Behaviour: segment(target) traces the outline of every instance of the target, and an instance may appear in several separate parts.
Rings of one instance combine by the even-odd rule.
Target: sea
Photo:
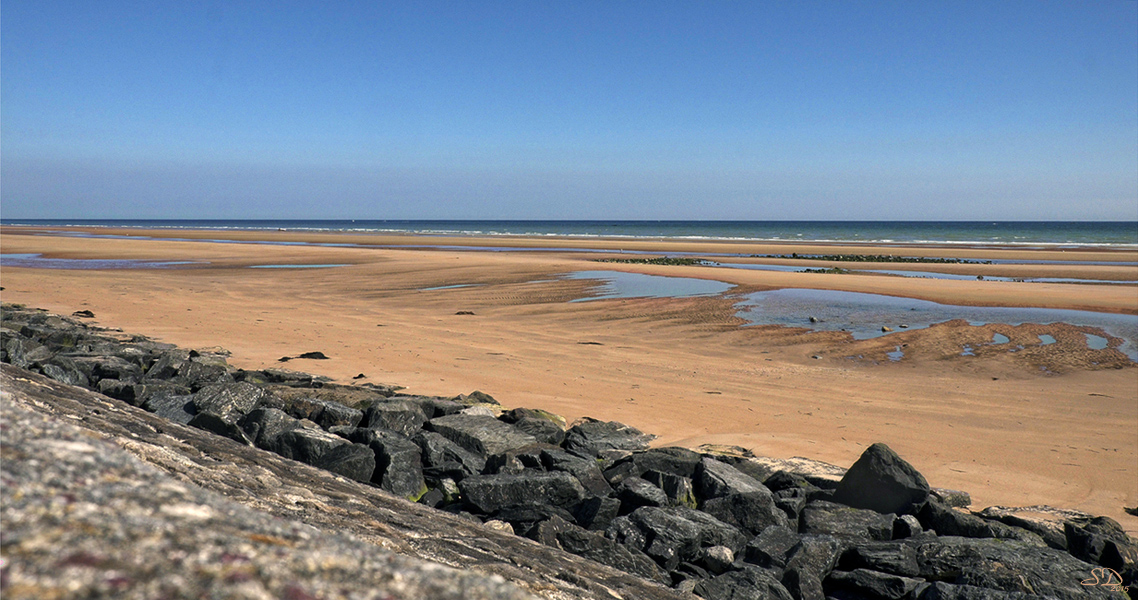
[[[431,235],[656,238],[706,240],[845,242],[891,244],[956,244],[968,246],[1037,246],[1138,248],[1138,221],[698,221],[598,220],[307,220],[281,219],[251,220],[120,220],[6,219],[0,219],[2,225],[61,226],[122,228],[242,230],[279,230],[384,233],[410,233]]]

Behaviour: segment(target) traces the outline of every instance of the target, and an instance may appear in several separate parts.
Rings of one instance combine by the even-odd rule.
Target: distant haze
[[[430,2],[296,6],[275,4],[97,2],[67,4],[6,0],[0,6],[0,214],[5,218],[645,219],[1138,220],[1138,3],[1134,2],[668,2]]]

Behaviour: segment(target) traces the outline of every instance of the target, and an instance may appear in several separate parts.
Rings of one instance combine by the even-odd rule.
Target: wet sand
[[[624,256],[567,250],[608,249],[654,256],[680,252],[741,255],[850,253],[983,259],[1080,261],[1084,264],[917,265],[733,259],[800,266],[924,270],[992,276],[1138,280],[1138,266],[1085,264],[1104,261],[1138,262],[1138,251],[997,248],[804,245],[621,239],[461,238],[293,232],[99,231],[96,233],[185,238],[364,244],[367,248],[39,236],[34,228],[4,228],[0,240],[3,253],[41,253],[48,257],[196,261],[209,264],[167,269],[67,270],[4,267],[0,277],[2,299],[63,313],[91,309],[95,323],[189,347],[222,346],[232,352],[230,363],[247,369],[285,366],[351,381],[400,384],[413,393],[450,395],[482,389],[508,406],[542,407],[572,419],[583,415],[624,422],[660,436],[659,445],[734,444],[773,457],[804,456],[848,467],[871,442],[886,442],[917,467],[934,486],[968,490],[975,506],[1047,504],[1111,516],[1138,534],[1138,519],[1121,508],[1138,505],[1138,369],[1114,350],[1090,351],[1079,331],[1059,327],[947,324],[854,342],[846,334],[777,327],[744,327],[731,298],[632,299],[568,302],[589,295],[593,282],[559,278],[573,271],[602,269],[720,280],[738,285],[739,292],[790,287],[868,292],[978,306],[1030,306],[1138,314],[1138,286],[995,282],[754,271],[697,266],[669,266],[594,262]],[[991,338],[997,332],[1019,343],[1052,333],[1058,342],[1016,354],[989,350],[961,357],[961,345]],[[504,252],[443,248],[438,246],[558,248],[562,251]],[[250,269],[249,265],[348,264],[336,268]],[[278,358],[318,350],[330,360],[278,362]],[[905,343],[905,359],[893,363],[885,354]]]

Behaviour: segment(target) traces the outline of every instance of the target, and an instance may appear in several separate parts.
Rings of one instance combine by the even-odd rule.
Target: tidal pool
[[[8,253],[0,255],[0,266],[29,268],[52,269],[87,270],[108,269],[158,269],[197,264],[206,264],[193,261],[151,261],[132,259],[80,259],[46,258],[40,254]]]
[[[941,304],[929,301],[873,294],[839,291],[790,288],[749,294],[738,305],[738,315],[753,324],[773,324],[829,331],[848,331],[857,339],[867,339],[887,335],[881,327],[918,329],[954,319],[963,319],[974,325],[997,323],[1016,325],[1027,323],[1047,324],[1060,322],[1078,326],[1092,326],[1124,340],[1119,349],[1132,360],[1138,361],[1138,316],[1058,309],[1002,307],[974,307]],[[993,338],[993,343],[1006,343],[1006,335]]]
[[[318,268],[327,268],[349,266],[348,264],[266,264],[264,265],[252,265],[247,268],[266,269],[295,269]]]
[[[572,300],[576,302],[618,298],[673,298],[717,295],[733,289],[734,285],[718,281],[679,277],[671,277],[614,271],[580,271],[569,274],[568,279],[583,279],[602,281],[598,295]]]

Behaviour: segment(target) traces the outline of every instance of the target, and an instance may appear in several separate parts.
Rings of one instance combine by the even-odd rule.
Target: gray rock
[[[698,494],[704,500],[726,496],[730,494],[741,494],[753,492],[764,493],[767,497],[771,497],[771,492],[756,479],[745,474],[732,466],[713,458],[703,458],[696,470],[693,479]]]
[[[427,419],[426,415],[419,404],[408,401],[384,401],[372,403],[364,412],[361,425],[370,428],[385,429],[398,432],[408,437],[413,437],[423,426]]]
[[[694,523],[668,510],[654,507],[644,507],[635,511],[628,516],[629,521],[638,528],[643,535],[644,543],[642,550],[666,570],[673,570],[680,562],[697,558],[701,540],[701,529]]]
[[[894,515],[883,515],[872,509],[858,509],[835,503],[820,501],[815,501],[807,504],[801,516],[800,529],[803,533],[830,535],[858,540],[867,540],[887,541],[892,539]]]
[[[1071,518],[1090,518],[1084,513],[1076,514],[1072,511],[1066,511],[1047,506],[1036,506],[1032,507],[987,507],[977,515],[989,521],[996,521],[1027,530],[1040,536],[1045,542],[1050,547],[1066,551],[1068,546],[1066,533],[1064,527],[1066,521]]]
[[[967,585],[955,585],[938,581],[925,588],[921,594],[917,596],[918,600],[1028,600],[1040,598],[1036,595],[1020,592],[1007,592]]]
[[[846,473],[834,494],[834,501],[856,508],[871,509],[881,513],[916,514],[924,504],[930,492],[930,487],[924,477],[915,469],[884,444],[876,443],[869,447]]]
[[[579,482],[572,475],[562,472],[539,472],[535,473],[496,475],[478,475],[465,478],[458,485],[466,502],[484,514],[490,514],[505,507],[529,504],[545,504],[564,508],[573,506],[585,498],[585,491]]]
[[[924,580],[910,578],[863,569],[857,569],[852,571],[833,571],[824,582],[824,589],[832,593],[832,590],[848,590],[872,598],[895,600],[908,597]]]
[[[826,535],[803,535],[795,546],[787,553],[787,563],[782,580],[795,594],[797,598],[810,598],[820,600],[825,597],[822,582],[831,573],[842,550],[842,545],[836,538]]]
[[[769,570],[780,571],[785,568],[790,551],[800,542],[798,533],[785,526],[771,525],[747,543],[744,555],[744,561]]]
[[[321,455],[312,465],[357,481],[366,482],[371,481],[373,474],[376,469],[376,456],[372,449],[362,444],[345,444],[331,449]]]
[[[616,461],[605,469],[605,477],[613,485],[619,484],[620,480],[627,476],[642,477],[649,471],[672,474],[681,477],[692,478],[703,457],[699,454],[688,449],[673,447],[667,447],[632,453],[628,456]]]
[[[576,523],[588,529],[603,531],[607,529],[614,519],[618,516],[621,503],[616,498],[604,496],[594,496],[583,501],[577,508],[575,512]]]
[[[839,559],[838,567],[847,571],[866,569],[907,577],[915,577],[919,575],[920,569],[917,563],[915,546],[910,543],[895,541],[893,542],[876,542],[859,544],[845,551]]]
[[[353,443],[364,444],[374,452],[376,463],[371,481],[392,494],[416,501],[428,490],[423,472],[420,446],[395,432],[369,428],[355,428],[348,437]]]
[[[603,476],[595,461],[584,459],[560,449],[546,449],[541,452],[541,462],[546,469],[552,471],[566,471],[578,479],[589,494],[601,496],[606,496],[612,493],[612,489]]]
[[[724,522],[736,526],[753,534],[758,534],[773,525],[786,526],[790,524],[786,515],[775,503],[773,495],[761,487],[752,491],[737,493],[732,493],[707,500],[703,503],[702,510]]]
[[[750,536],[733,526],[723,522],[704,512],[686,507],[673,507],[666,509],[671,513],[686,519],[696,525],[700,535],[699,542],[702,547],[715,546],[724,546],[730,548],[736,554],[742,552]]]
[[[587,420],[572,427],[567,431],[564,446],[566,450],[580,456],[589,457],[595,457],[605,450],[622,450],[633,451],[646,449],[649,443],[655,436],[644,433],[630,426],[615,422],[604,422],[591,419]]]
[[[706,568],[711,573],[718,575],[732,569],[735,558],[735,552],[730,548],[723,546],[711,546],[703,549],[700,559],[700,564]]]
[[[425,469],[441,477],[449,477],[458,481],[467,476],[481,473],[486,465],[486,458],[471,452],[439,434],[434,432],[419,432],[412,440],[421,450],[422,462]]]
[[[208,413],[223,419],[235,422],[245,414],[252,410],[265,394],[262,388],[246,383],[228,383],[224,384],[213,384],[202,387],[194,396],[194,403],[197,414]]]
[[[270,450],[286,458],[313,465],[319,461],[321,456],[336,447],[350,444],[350,442],[336,435],[317,429],[299,428],[286,431],[275,437],[270,444]]]
[[[1127,583],[1132,583],[1138,558],[1138,545],[1127,534],[1118,522],[1108,517],[1095,517],[1090,519],[1069,521],[1065,523],[1065,530],[1069,552],[1077,558],[1115,570],[1128,579]]]
[[[288,415],[279,409],[269,408],[255,408],[243,417],[238,423],[247,439],[251,440],[256,447],[264,449],[271,449],[277,436],[287,431],[301,427],[299,420]]]
[[[698,501],[691,478],[654,470],[644,472],[643,479],[662,489],[668,500],[668,504],[672,506],[684,506],[695,509],[698,505]]]
[[[486,457],[537,443],[536,439],[493,417],[456,414],[432,419],[426,424],[429,429],[442,435],[469,451]]]
[[[189,351],[178,349],[172,349],[161,353],[150,365],[145,372],[144,379],[149,381],[160,380],[158,381],[172,379],[178,375],[182,366],[189,360]]]
[[[1093,566],[1066,553],[1050,548],[1037,546],[1013,540],[987,538],[975,539],[952,536],[945,536],[917,542],[917,561],[920,568],[920,576],[931,581],[952,581],[956,584],[975,586],[1009,592],[1020,592],[1073,600],[1077,598],[1118,598],[1111,591],[1100,586],[1085,586],[1080,583],[1090,575]]]
[[[668,505],[668,499],[663,490],[643,479],[636,477],[630,477],[624,479],[616,488],[617,496],[622,505],[622,512],[632,512],[638,508],[646,506],[663,507]]]
[[[218,383],[234,383],[234,378],[224,364],[208,363],[196,360],[187,360],[179,369],[175,380],[188,386],[195,392],[208,385]]]
[[[513,422],[514,427],[520,431],[530,435],[540,442],[556,446],[560,446],[564,442],[566,435],[565,430],[559,427],[551,421],[547,419],[539,417],[526,417]]]
[[[707,600],[793,600],[792,596],[781,583],[773,578],[769,573],[757,568],[745,568],[738,571],[733,571],[696,584],[694,590],[695,594]]]
[[[588,531],[576,526],[570,525],[556,532],[556,539],[565,551],[649,580],[664,583],[669,581],[666,573],[650,558],[641,551],[617,543],[596,532]]]
[[[152,395],[143,403],[143,408],[165,419],[182,424],[188,424],[195,414],[195,410],[192,395],[183,395],[162,391]]]

